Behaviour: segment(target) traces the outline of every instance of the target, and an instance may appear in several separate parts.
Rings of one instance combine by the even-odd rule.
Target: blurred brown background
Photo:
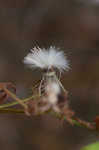
[[[24,56],[28,53],[30,48],[37,45],[47,48],[51,45],[58,47],[66,52],[71,65],[71,69],[68,73],[64,73],[63,76],[62,81],[64,85],[69,92],[70,103],[72,107],[80,118],[87,120],[94,120],[95,115],[99,114],[99,47],[99,0],[8,0],[0,0],[0,81],[10,81],[14,82],[17,86],[17,92],[18,96],[26,96],[30,94],[28,88],[32,86],[35,80],[41,79],[38,71],[32,71],[24,66],[22,62]],[[80,150],[81,147],[87,144],[95,141],[99,139],[96,133],[93,133],[85,129],[77,127],[72,127],[67,123],[65,121],[62,128],[58,120],[50,116],[46,116],[29,118],[23,115],[14,115],[2,114],[0,117],[0,150],[61,150]]]

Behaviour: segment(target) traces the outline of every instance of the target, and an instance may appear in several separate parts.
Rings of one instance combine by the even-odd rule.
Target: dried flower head
[[[66,56],[65,56],[63,51],[60,51],[56,49],[57,48],[51,46],[47,51],[45,48],[42,49],[38,47],[33,47],[35,48],[31,49],[31,51],[24,59],[24,63],[28,65],[31,68],[37,68],[35,67],[42,69],[47,69],[56,68],[60,71],[67,70],[69,69],[69,64],[67,59]]]
[[[56,112],[61,112],[61,107],[60,109],[59,101],[62,101],[62,105],[64,100],[64,105],[66,104],[67,106],[67,97],[63,95],[67,95],[67,92],[58,78],[56,73],[54,69],[57,69],[60,73],[65,70],[69,71],[68,70],[69,68],[69,64],[67,59],[65,55],[64,56],[64,52],[59,50],[54,47],[50,47],[49,49],[45,49],[45,48],[42,49],[38,47],[34,47],[31,51],[24,59],[24,63],[28,65],[31,68],[39,68],[45,71],[44,72],[44,73],[41,80],[39,87],[39,94],[40,98],[39,101],[42,106],[39,106],[37,103],[38,109],[41,113],[42,112],[46,111],[50,109],[54,110]],[[61,96],[61,100],[60,98]]]

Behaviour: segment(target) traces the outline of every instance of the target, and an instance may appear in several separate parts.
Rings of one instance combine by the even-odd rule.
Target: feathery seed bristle
[[[70,69],[68,61],[65,55],[64,56],[64,52],[62,51],[57,50],[56,48],[51,46],[47,51],[45,48],[42,49],[38,47],[33,47],[35,48],[31,49],[31,52],[25,57],[23,62],[29,66],[31,68],[33,68],[50,69],[51,67],[56,68],[60,71],[67,70],[68,72],[69,67]]]

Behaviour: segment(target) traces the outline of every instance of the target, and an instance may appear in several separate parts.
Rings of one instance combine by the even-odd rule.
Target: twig
[[[19,104],[17,101],[13,101],[15,102],[12,102],[0,105],[0,109],[11,107],[16,105]],[[38,95],[33,96],[35,95],[32,96],[28,98],[24,99],[21,100],[22,99],[20,99],[22,102],[26,102],[34,98],[38,97]],[[14,96],[16,97],[15,94]]]
[[[36,95],[35,97],[34,95],[28,98],[24,99],[23,100],[16,97],[16,95],[11,92],[5,87],[3,87],[3,89],[9,96],[15,100],[17,101],[11,103],[0,105],[0,113],[9,113],[20,114],[24,113],[24,110],[25,109],[28,109],[28,106],[24,103],[36,97],[39,97]],[[96,124],[91,123],[80,119],[76,117],[72,117],[74,118],[70,118],[74,126],[75,125],[81,127],[88,128],[86,129],[97,131],[96,126]],[[48,111],[41,113],[40,112],[36,114],[36,116],[46,114],[50,114],[59,119],[67,120],[69,119],[65,117],[67,116],[64,116],[59,113],[57,113],[49,109]],[[12,108],[6,108],[9,107],[16,105],[17,104],[19,104],[23,106],[24,109],[18,109]]]
[[[28,109],[28,107],[23,101],[18,98],[11,92],[7,89],[8,88],[3,87],[3,90],[11,97],[19,103],[20,105],[24,107],[24,109]]]
[[[24,113],[24,110],[20,109],[13,108],[15,109],[11,108],[2,108],[4,109],[0,109],[0,113],[9,113],[18,114],[16,113],[20,114]]]
[[[75,118],[71,118],[73,125],[76,125],[77,126],[86,128],[90,130],[96,131],[96,124],[92,122],[88,122],[80,119],[76,117]],[[63,119],[64,121],[67,120],[66,116],[63,116],[58,113],[51,111],[50,110],[50,114],[54,116],[59,119]]]
[[[73,125],[75,125],[79,127],[83,127],[89,129],[90,130],[97,131],[96,128],[95,124],[88,122],[82,120],[78,118],[74,118],[76,119],[72,119]],[[23,109],[19,109],[13,108],[15,109],[11,108],[2,108],[1,110],[0,108],[0,113],[7,113],[20,114],[24,114],[24,110]],[[59,113],[54,112],[51,110],[41,113],[36,114],[35,116],[41,116],[39,115],[49,114],[54,116],[55,117],[59,119],[63,118],[62,117]],[[63,119],[63,120],[67,120],[65,115]]]
[[[96,130],[96,128],[95,123],[88,122],[80,119],[76,117],[75,116],[75,120],[74,121],[78,122],[80,126],[87,128],[91,130]]]

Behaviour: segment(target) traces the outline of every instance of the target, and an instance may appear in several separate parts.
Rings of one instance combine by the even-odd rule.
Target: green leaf
[[[99,142],[95,142],[97,143],[90,144],[87,146],[86,146],[80,150],[99,150]]]

